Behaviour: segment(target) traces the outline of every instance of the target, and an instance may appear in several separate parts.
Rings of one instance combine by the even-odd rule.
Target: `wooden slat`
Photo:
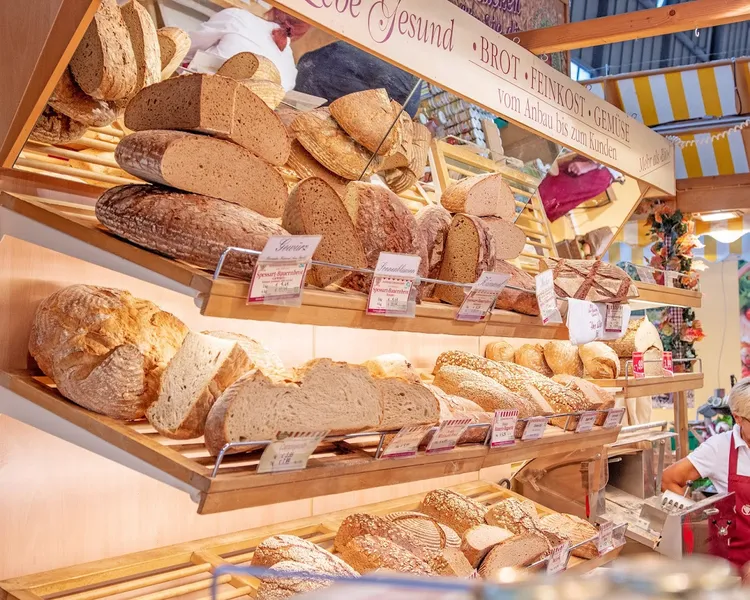
[[[626,398],[636,398],[672,392],[681,392],[689,390],[695,390],[703,388],[704,382],[704,373],[677,373],[672,377],[646,377],[639,380],[630,375],[627,379],[623,376],[616,379],[592,379],[591,381],[601,387],[622,389],[622,395]]]
[[[663,306],[670,305],[698,308],[702,305],[703,292],[692,290],[687,290],[640,282],[634,282],[639,292],[639,297],[633,301],[647,302]]]
[[[17,166],[32,168],[68,176],[100,182],[113,185],[124,185],[138,183],[130,178],[125,178],[83,169],[72,167],[62,163],[56,164],[34,158],[25,157],[23,152],[16,162]]]

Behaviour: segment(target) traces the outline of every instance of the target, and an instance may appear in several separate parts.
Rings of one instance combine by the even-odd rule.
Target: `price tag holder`
[[[665,285],[668,287],[673,288],[677,287],[676,283],[679,279],[681,275],[680,272],[672,271],[665,271]]]
[[[366,314],[394,317],[414,317],[416,306],[416,293],[415,280],[417,276],[421,260],[420,256],[390,253],[381,253],[378,259],[369,294]]]
[[[248,305],[258,303],[285,306],[301,306],[305,277],[314,253],[322,237],[318,235],[311,236],[270,236],[257,261],[249,289],[247,300]]]
[[[547,574],[555,574],[566,570],[570,552],[570,541],[566,541],[553,549],[547,563]]]
[[[674,375],[673,357],[671,351],[669,352],[664,351],[662,355],[662,370],[663,376],[668,377],[673,377]]]
[[[619,426],[625,413],[625,408],[613,408],[608,411],[605,421],[602,427],[606,429],[611,429]]]
[[[588,411],[581,414],[579,421],[575,430],[575,433],[583,433],[592,431],[594,425],[596,421],[598,414],[596,411]]]
[[[553,272],[551,269],[538,274],[535,278],[536,295],[542,321],[544,325],[552,323],[562,323],[562,318],[557,307],[557,302],[554,287],[554,281]]]
[[[613,539],[614,523],[610,521],[606,521],[600,525],[597,543],[598,554],[601,556],[607,553],[613,547]]]
[[[487,272],[483,272],[479,279],[473,285],[471,289],[464,299],[456,315],[456,320],[463,321],[479,322],[485,319],[494,306],[498,296],[502,291],[510,278],[510,275],[498,273]]]
[[[452,419],[441,421],[437,430],[428,444],[426,450],[426,454],[432,454],[449,451],[455,448],[459,439],[471,423],[471,419],[465,418],[463,419]]]
[[[591,342],[599,338],[603,330],[602,314],[596,304],[588,301],[569,298],[566,322],[569,332],[569,339],[572,345],[580,345]]]
[[[281,432],[277,434],[277,440],[268,445],[261,456],[257,468],[257,473],[285,472],[304,469],[310,456],[321,441],[328,435],[328,430],[319,432]]]
[[[490,445],[491,449],[515,444],[515,431],[519,413],[518,409],[506,409],[504,410],[496,410],[494,415]]]
[[[640,379],[645,378],[645,368],[644,357],[642,352],[634,352],[632,356],[633,372],[635,378]]]
[[[641,282],[652,284],[656,284],[653,272],[651,269],[645,266],[636,265],[635,267],[638,277]]]
[[[620,333],[622,330],[624,309],[622,304],[612,303],[607,303],[605,316],[604,331],[607,333]]]
[[[429,425],[420,425],[403,427],[390,442],[381,455],[383,459],[411,458],[417,455],[419,444],[433,426]]]
[[[524,441],[529,441],[539,439],[544,435],[548,421],[547,417],[533,417],[528,419],[521,439]]]

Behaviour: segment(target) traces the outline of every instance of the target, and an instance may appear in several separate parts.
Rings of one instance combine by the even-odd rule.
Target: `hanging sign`
[[[554,289],[553,271],[551,269],[538,274],[535,278],[536,296],[543,324],[546,325],[550,323],[562,323],[562,318],[557,307],[557,301]]]
[[[461,419],[452,419],[441,421],[437,430],[428,444],[426,450],[426,454],[431,454],[448,451],[454,449],[460,438],[472,422],[470,418],[463,418]]]
[[[493,307],[498,295],[504,288],[511,275],[488,272],[483,272],[477,281],[473,284],[471,289],[464,299],[456,315],[456,320],[478,322],[484,320]]]
[[[427,434],[432,427],[431,425],[420,425],[403,427],[388,445],[382,453],[381,458],[410,458],[416,456],[418,451],[419,445],[422,440]]]
[[[663,376],[668,377],[673,377],[674,375],[673,359],[672,352],[668,352],[664,351],[662,354],[662,370]]]
[[[305,469],[310,456],[320,442],[329,434],[326,430],[320,432],[280,432],[277,436],[277,440],[268,445],[261,456],[257,468],[257,473],[281,472]]]
[[[519,412],[518,409],[506,409],[504,410],[496,410],[492,426],[492,431],[490,445],[491,449],[503,446],[512,445],[515,443],[515,431]]]
[[[642,352],[634,352],[632,356],[633,372],[635,378],[638,379],[645,378],[645,369],[644,356]]]
[[[394,317],[415,317],[416,295],[415,279],[422,259],[418,256],[382,252],[379,256],[373,277],[368,300],[367,315],[380,315]]]

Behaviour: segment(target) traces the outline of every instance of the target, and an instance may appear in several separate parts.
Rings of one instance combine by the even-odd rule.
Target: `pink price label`
[[[493,421],[490,447],[494,448],[511,445],[515,444],[515,431],[519,413],[518,409],[508,409],[504,410],[496,410]]]
[[[419,444],[431,428],[431,425],[421,425],[419,426],[410,426],[402,428],[384,450],[381,456],[382,459],[410,458],[417,455]]]
[[[600,525],[597,543],[598,554],[601,556],[607,553],[613,547],[613,539],[614,523],[610,521],[606,521]]]
[[[634,352],[632,356],[633,372],[635,378],[638,379],[645,378],[645,368],[644,357],[642,352]]]
[[[438,429],[428,444],[425,453],[430,454],[449,451],[455,448],[459,439],[471,423],[471,419],[466,418],[462,419],[454,419],[446,420],[441,422]]]
[[[550,574],[555,574],[566,570],[570,552],[570,542],[566,541],[553,549],[548,560],[546,573]]]
[[[603,426],[603,428],[608,429],[615,428],[619,426],[625,413],[625,408],[615,408],[609,410]]]
[[[415,316],[411,312],[409,303],[414,281],[406,278],[386,277],[374,275],[372,279],[366,314],[396,317],[402,317]]]
[[[489,290],[473,288],[465,297],[456,315],[456,320],[462,321],[479,322],[485,320],[493,306],[497,298],[497,292]]]
[[[533,417],[528,419],[522,437],[522,441],[528,441],[540,439],[543,436],[547,426],[548,420],[546,417]]]
[[[307,261],[290,262],[282,261],[267,262],[259,260],[256,265],[250,286],[247,300],[247,304],[262,303],[268,303],[272,304],[282,301],[301,300],[305,277],[309,265]]]
[[[583,433],[592,431],[593,427],[598,415],[597,411],[588,411],[581,414],[579,421],[576,428],[575,433]]]
[[[664,351],[662,355],[662,370],[663,376],[668,377],[673,377],[674,375],[673,359],[672,352],[668,352]]]

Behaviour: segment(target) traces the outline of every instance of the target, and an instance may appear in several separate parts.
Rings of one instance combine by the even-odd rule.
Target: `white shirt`
[[[272,37],[271,32],[279,26],[275,23],[265,20],[245,10],[237,8],[230,8],[221,11],[199,26],[197,30],[190,33],[191,45],[187,58],[192,58],[198,49],[227,59],[241,52],[251,52],[266,57],[274,63],[281,74],[282,86],[287,92],[295,87],[297,71],[290,44],[281,52]]]
[[[738,451],[738,457],[737,474],[741,476],[750,476],[750,449],[746,442],[742,439],[739,426],[735,425],[731,431],[713,436],[703,443],[687,457],[702,477],[707,477],[711,479],[719,493],[726,493],[728,489],[729,456],[731,439],[734,435],[735,445]]]

